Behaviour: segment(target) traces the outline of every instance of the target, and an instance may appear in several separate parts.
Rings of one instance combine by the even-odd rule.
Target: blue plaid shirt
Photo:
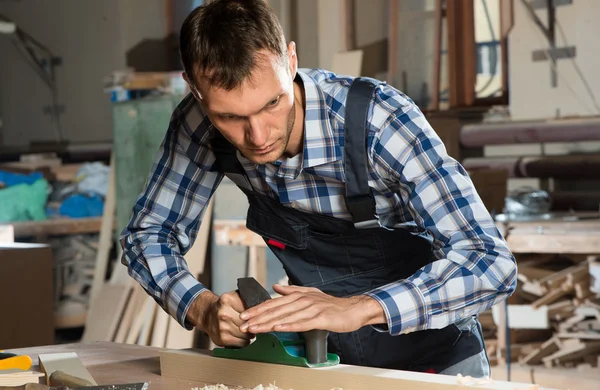
[[[369,183],[375,194],[378,223],[384,228],[405,228],[419,231],[428,230],[434,239],[434,252],[438,260],[423,268],[407,279],[396,281],[367,293],[382,304],[387,318],[387,327],[375,327],[394,335],[429,328],[441,328],[462,318],[484,311],[512,294],[516,286],[516,262],[462,166],[448,155],[442,142],[413,101],[386,83],[376,90],[369,114],[368,159]],[[193,328],[186,320],[186,314],[194,298],[207,289],[188,271],[182,255],[190,248],[197,233],[206,205],[224,175],[209,170],[215,160],[214,154],[201,145],[212,126],[191,94],[181,102],[174,112],[146,186],[135,204],[131,221],[122,233],[123,263],[129,267],[129,272],[162,307],[188,329]],[[239,155],[240,160],[256,190],[269,196],[277,196],[283,204],[304,211],[352,220],[344,201],[344,175],[342,163],[344,116],[344,103],[352,79],[321,70],[299,69],[306,95],[304,146],[299,156],[258,167]]]

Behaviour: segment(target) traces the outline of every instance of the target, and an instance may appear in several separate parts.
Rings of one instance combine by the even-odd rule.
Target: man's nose
[[[259,147],[263,147],[268,142],[269,134],[267,127],[263,123],[256,115],[252,117],[248,117],[248,128],[246,132],[248,142],[252,145]]]

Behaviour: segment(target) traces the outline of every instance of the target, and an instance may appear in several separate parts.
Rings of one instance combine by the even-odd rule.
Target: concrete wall
[[[596,22],[600,17],[600,7],[596,0],[578,0],[569,5],[556,7],[556,18],[564,33],[564,39],[558,27],[556,33],[558,47],[574,45],[576,49],[575,59],[557,59],[558,83],[556,87],[551,87],[551,63],[547,61],[532,62],[532,51],[548,48],[548,43],[530,17],[524,5],[519,1],[514,1],[514,11],[515,25],[510,34],[509,40],[510,107],[512,119],[520,120],[600,114],[600,108],[596,107],[585,87],[586,82],[596,95],[600,95],[600,76],[597,71],[600,66],[600,59],[597,55],[598,49],[597,37],[600,32],[600,25]],[[535,11],[541,20],[546,24],[547,12],[542,9]],[[580,77],[573,62],[578,64],[585,82]]]
[[[163,39],[167,35],[165,0],[101,0],[48,0],[0,1],[0,12],[13,20],[22,28],[49,48],[62,59],[62,65],[57,67],[58,101],[66,108],[61,118],[64,138],[74,143],[81,142],[108,141],[112,140],[112,121],[108,97],[102,90],[102,78],[114,70],[124,68],[127,63],[127,53],[138,55],[129,58],[141,64],[140,58],[157,45],[142,45],[140,50],[132,50],[144,39]],[[11,43],[11,37],[0,35],[0,112],[2,116],[4,145],[15,146],[41,140],[55,140],[51,117],[44,113],[44,107],[51,104],[51,95],[48,89]],[[164,64],[164,56],[159,55],[156,62]]]
[[[532,51],[549,47],[547,41],[530,17],[526,8],[520,1],[514,1],[514,26],[509,35],[509,84],[510,102],[509,107],[512,120],[545,120],[561,117],[599,115],[600,111],[595,105],[574,65],[574,60],[581,70],[583,77],[597,96],[600,89],[600,77],[596,70],[600,64],[600,60],[596,57],[598,45],[595,38],[600,31],[600,26],[595,22],[600,16],[600,8],[595,0],[579,0],[570,5],[556,7],[556,17],[564,33],[566,42],[557,27],[557,47],[576,45],[576,55],[575,59],[557,59],[558,82],[556,87],[551,87],[551,63],[548,61],[532,62]],[[526,156],[600,153],[600,142],[589,141],[564,143],[505,145],[488,146],[484,148],[486,156]],[[541,184],[540,180],[533,178],[514,178],[509,180],[509,190],[527,186],[539,188]],[[547,12],[541,9],[536,11],[537,16],[546,24]],[[579,186],[567,183],[559,187],[564,190],[576,190]],[[585,188],[597,190],[600,186],[596,184],[591,184]],[[549,184],[551,189],[559,186],[551,180]]]
[[[434,46],[435,0],[404,0],[399,2],[397,49],[397,66],[395,73],[396,77],[388,82],[400,89],[414,99],[416,103],[425,107],[430,99],[430,91],[433,72]]]

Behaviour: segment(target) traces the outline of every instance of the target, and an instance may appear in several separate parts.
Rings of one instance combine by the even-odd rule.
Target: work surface
[[[33,370],[39,370],[38,361],[38,354],[71,352],[75,352],[84,365],[98,384],[113,384],[139,382],[149,382],[149,390],[172,389],[176,390],[183,389],[190,390],[197,387],[202,387],[205,383],[186,380],[161,377],[160,355],[165,349],[143,346],[105,342],[88,342],[7,350],[7,352],[31,356],[34,365]],[[597,389],[596,385],[599,381],[597,375],[589,376],[584,373],[574,371],[548,370],[542,369],[541,373],[536,375],[536,383],[546,388],[575,389]],[[527,382],[531,380],[532,371],[530,367],[513,367],[513,380],[519,382]],[[496,374],[501,374],[504,370],[494,366]],[[503,375],[493,375],[498,380],[504,380]],[[514,388],[523,389],[522,385],[515,384]],[[268,378],[265,379],[264,385],[268,385]]]
[[[195,387],[201,387],[205,384],[169,378],[160,377],[160,353],[163,349],[144,346],[106,342],[92,342],[86,343],[64,344],[29,348],[15,349],[5,351],[24,355],[28,355],[32,358],[34,366],[32,370],[40,370],[38,363],[38,355],[49,353],[75,352],[89,372],[99,385],[104,384],[113,384],[139,382],[146,382],[150,383],[149,390],[183,389],[188,390]]]

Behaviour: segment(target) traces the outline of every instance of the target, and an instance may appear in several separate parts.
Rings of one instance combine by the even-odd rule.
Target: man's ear
[[[202,100],[202,98],[194,84],[191,81],[185,72],[182,72],[182,76],[188,85],[190,90],[194,96],[197,100]]]
[[[298,59],[296,49],[296,45],[294,41],[290,41],[287,50],[289,69],[293,80],[295,78],[298,67]]]

